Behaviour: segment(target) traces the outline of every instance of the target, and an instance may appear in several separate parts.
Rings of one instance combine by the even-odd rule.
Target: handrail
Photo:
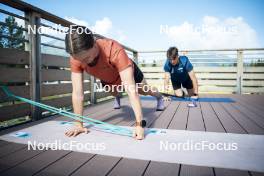
[[[0,13],[1,13],[15,17],[23,20],[28,21],[28,18],[24,17],[21,16],[10,12],[6,11],[2,9],[0,9]]]
[[[232,49],[205,49],[201,50],[203,49],[191,50],[179,50],[179,52],[202,52],[206,51],[204,52],[211,51],[249,51],[264,50],[264,48],[236,48],[236,49],[234,48]],[[159,53],[168,52],[165,50],[145,50],[147,51],[141,50],[143,51],[138,51],[138,53]]]
[[[41,18],[43,18],[50,21],[54,23],[61,24],[63,26],[68,27],[74,23],[71,22],[60,17],[54,15],[48,12],[37,7],[22,1],[18,0],[10,0],[6,1],[1,1],[1,3],[6,5],[17,9],[25,12],[32,11],[37,13],[41,15]]]

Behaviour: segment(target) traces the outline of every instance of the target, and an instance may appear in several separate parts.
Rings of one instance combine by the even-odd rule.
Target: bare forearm
[[[74,113],[76,114],[83,115],[83,100],[84,100],[83,96],[73,95],[72,98]],[[82,121],[76,121],[76,125],[79,126],[81,126],[82,128],[83,124]]]
[[[169,73],[165,72],[164,79],[164,89],[165,93],[168,93],[169,87],[168,88],[169,84],[169,80],[170,76]]]
[[[164,89],[165,93],[168,93],[168,89],[169,81],[165,79],[164,82]]]
[[[131,104],[132,107],[136,117],[135,117],[137,122],[140,122],[141,121],[143,116],[142,114],[142,110],[139,96],[137,92],[133,90],[131,91],[132,90],[128,91],[130,90],[127,91]]]

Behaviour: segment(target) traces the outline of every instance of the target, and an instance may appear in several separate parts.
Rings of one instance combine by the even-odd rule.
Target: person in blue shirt
[[[168,92],[168,88],[169,80],[170,78],[171,80],[175,95],[180,97],[184,96],[184,91],[183,93],[182,87],[187,89],[188,93],[188,95],[192,98],[197,99],[198,97],[198,83],[197,79],[193,70],[193,66],[189,60],[188,57],[184,56],[179,56],[177,47],[170,47],[167,52],[167,59],[164,65],[165,76],[164,83],[164,87],[166,92]]]

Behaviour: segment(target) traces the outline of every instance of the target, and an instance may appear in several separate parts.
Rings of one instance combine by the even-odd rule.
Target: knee
[[[180,97],[183,96],[183,92],[182,91],[178,91],[176,92],[175,90],[175,95]]]

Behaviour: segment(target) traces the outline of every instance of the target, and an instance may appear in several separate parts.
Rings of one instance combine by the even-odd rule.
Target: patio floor
[[[0,140],[0,175],[74,175],[131,175],[135,176],[140,175],[158,175],[156,176],[177,175],[181,176],[188,175],[192,176],[205,175],[219,176],[226,175],[252,176],[264,175],[264,173],[258,173],[254,172],[220,168],[205,167],[199,166],[150,161],[115,157],[70,151],[60,150],[56,151],[52,150],[38,151],[27,150],[27,145],[9,142]],[[234,103],[212,102],[199,102],[197,108],[187,108],[187,102],[181,101],[176,101],[166,102],[166,107],[165,111],[155,111],[156,101],[142,98],[142,102],[144,117],[147,119],[149,128],[156,128],[212,132],[223,133],[254,134],[264,135],[264,95],[224,95],[208,94],[201,97],[219,98],[220,97],[230,98],[235,101]],[[123,107],[117,111],[112,108],[113,101],[109,101],[85,108],[84,115],[88,114],[93,117],[109,123],[126,126],[133,126],[135,123],[133,112],[129,105],[128,98],[124,97],[121,101]],[[0,132],[1,135],[20,129],[51,120],[72,120],[59,116],[54,116],[42,120],[29,123],[4,130]]]

